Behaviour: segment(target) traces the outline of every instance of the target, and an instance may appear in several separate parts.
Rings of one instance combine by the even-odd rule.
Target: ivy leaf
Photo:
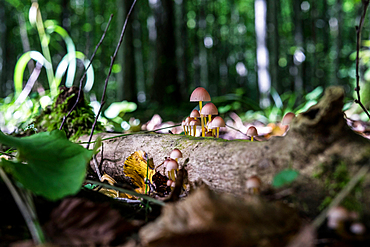
[[[8,169],[22,185],[36,194],[41,195],[51,200],[57,200],[66,196],[77,193],[80,189],[85,177],[86,170],[86,166],[94,153],[77,144],[70,142],[66,137],[64,132],[59,130],[55,130],[51,132],[43,132],[31,136],[20,138],[8,136],[0,132],[0,142],[8,146],[14,147],[18,149],[18,161],[10,161],[3,159],[0,161],[0,165]]]
[[[291,183],[298,177],[299,173],[298,171],[290,169],[286,169],[284,170],[283,170],[274,176],[272,184],[272,186],[277,187],[275,188],[281,187],[285,185],[287,185]]]

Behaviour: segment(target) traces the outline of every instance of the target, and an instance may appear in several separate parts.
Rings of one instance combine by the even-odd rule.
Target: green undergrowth
[[[324,181],[325,191],[327,195],[319,207],[319,210],[322,210],[328,206],[336,196],[347,184],[351,180],[351,176],[346,163],[342,161],[334,164],[336,165],[321,164],[319,170],[314,176],[316,178]],[[362,186],[363,180],[361,180],[354,188],[352,192],[342,201],[341,205],[351,211],[362,212],[362,208],[363,206],[361,202],[363,197],[363,191]]]
[[[36,117],[31,126],[33,130],[37,130],[37,132],[51,131],[54,130],[59,129],[63,119],[68,113],[75,101],[77,96],[73,93],[60,103],[58,102],[58,98],[54,101],[52,105],[46,108],[42,111],[40,115]],[[76,140],[83,135],[90,134],[95,117],[95,115],[92,109],[85,100],[82,100],[77,106],[71,113],[67,119],[62,129],[66,134],[67,138],[71,140]],[[98,121],[95,130],[99,131],[104,130],[102,126]],[[60,92],[63,93],[63,88]]]

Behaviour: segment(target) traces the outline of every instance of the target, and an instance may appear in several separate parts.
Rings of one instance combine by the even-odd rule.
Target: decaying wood
[[[155,221],[143,227],[139,233],[140,239],[143,246],[153,247],[158,246],[176,246],[180,247],[191,246],[246,246],[263,246],[267,247],[274,246],[286,246],[287,243],[299,229],[301,224],[301,220],[296,211],[280,202],[268,203],[257,196],[248,196],[241,200],[225,193],[218,194],[205,187],[201,187],[191,194],[188,198],[177,203],[172,203],[168,204],[164,207],[160,217]]]
[[[191,137],[180,135],[158,134],[136,134],[104,141],[104,159],[102,171],[114,177],[122,176],[124,160],[132,153],[138,150],[143,150],[153,159],[155,165],[159,165],[174,148],[180,149],[183,153],[183,160],[189,158],[187,166],[188,177],[190,184],[202,179],[213,191],[226,192],[239,196],[245,195],[245,182],[248,177],[257,174],[267,188],[275,174],[285,168],[292,168],[298,170],[301,175],[293,185],[294,191],[293,196],[295,201],[309,213],[316,214],[320,204],[325,196],[324,181],[313,177],[323,165],[334,168],[339,162],[345,162],[351,175],[363,165],[369,165],[370,149],[370,141],[355,133],[348,127],[342,111],[344,95],[343,89],[339,87],[329,87],[320,102],[303,113],[299,114],[291,123],[289,132],[283,137],[273,137],[267,142],[253,142],[238,140],[229,141],[211,138]],[[369,175],[363,185],[364,203],[370,204],[369,193]],[[104,133],[99,135],[104,139],[115,135]],[[87,137],[80,140],[86,141]]]

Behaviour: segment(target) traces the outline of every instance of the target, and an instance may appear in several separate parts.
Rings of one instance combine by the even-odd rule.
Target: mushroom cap
[[[202,108],[202,109],[200,113],[202,115],[218,115],[218,110],[216,106],[212,103],[209,103],[205,104]]]
[[[222,117],[218,116],[217,116],[212,120],[211,125],[213,127],[225,127],[225,122]]]
[[[190,97],[190,102],[208,101],[211,101],[211,98],[207,90],[202,87],[197,87],[192,93]]]
[[[249,136],[257,136],[258,134],[257,130],[254,126],[250,126],[248,129],[246,134]]]
[[[192,119],[193,118],[187,117],[185,120],[185,126],[188,126],[190,122]]]
[[[285,114],[282,120],[281,124],[284,125],[289,125],[291,121],[295,118],[295,114],[293,112],[289,112]]]
[[[200,126],[201,124],[199,119],[195,119],[197,120],[191,120],[189,124],[191,126]]]
[[[171,185],[173,181],[169,179],[169,181],[168,179],[166,184],[168,185],[166,186],[171,186]]]
[[[366,228],[363,223],[358,222],[354,222],[356,223],[352,223],[350,227],[350,231],[354,234],[359,235],[363,235],[365,233],[366,229]]]
[[[190,114],[190,117],[193,118],[199,118],[200,116],[200,114],[198,110],[194,109]]]
[[[259,177],[255,175],[254,175],[250,177],[249,177],[246,182],[246,185],[247,189],[260,188],[261,184],[261,181]]]
[[[166,159],[163,163],[163,166],[166,167],[167,166],[167,162],[174,159],[171,158],[169,157],[167,158]]]
[[[339,224],[345,221],[349,218],[349,212],[344,207],[338,206],[329,210],[328,215],[327,213],[328,222],[327,224],[329,228],[334,229],[338,228]]]
[[[178,158],[182,158],[182,156],[183,158],[182,153],[179,149],[175,148],[170,154],[170,158],[174,159]]]
[[[166,162],[166,170],[167,172],[173,170],[177,170],[178,168],[179,167],[177,162],[175,162],[177,161],[172,159]]]

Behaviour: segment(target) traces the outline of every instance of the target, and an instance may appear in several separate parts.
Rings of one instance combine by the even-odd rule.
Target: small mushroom
[[[190,136],[190,126],[189,125],[191,120],[193,120],[189,117],[188,116],[185,120],[185,124],[188,136],[189,134]]]
[[[328,228],[333,229],[337,229],[342,226],[343,226],[344,222],[349,219],[349,214],[347,210],[344,207],[338,206],[330,209],[327,215],[327,220],[328,218],[327,224]]]
[[[249,177],[246,182],[246,186],[247,190],[248,193],[254,195],[258,195],[260,193],[261,181],[259,177],[255,175]]]
[[[212,121],[210,124],[211,124],[211,128],[216,128],[217,132],[216,138],[219,138],[219,128],[222,127],[226,127],[225,122],[220,116],[216,116]]]
[[[282,135],[285,135],[289,129],[289,126],[291,122],[295,117],[295,114],[291,112],[289,112],[285,114],[282,120],[281,125],[285,127],[285,133]]]
[[[171,185],[173,181],[169,179],[169,181],[168,179],[166,184],[168,185],[166,186],[171,186]]]
[[[183,130],[185,135],[187,135],[186,125],[185,120],[183,120],[181,126],[182,124]]]
[[[218,115],[218,111],[216,106],[212,103],[208,103],[205,105],[204,106],[200,112],[201,116],[201,118],[205,116],[208,116],[208,122],[206,119],[205,123],[210,122],[211,122],[211,119],[212,115]],[[207,119],[207,117],[204,118]]]
[[[196,136],[196,126],[200,126],[201,124],[199,120],[200,119],[195,119],[197,120],[191,120],[189,124],[190,128],[190,132],[192,128],[193,130],[193,136]]]
[[[365,233],[366,229],[366,228],[363,223],[357,222],[355,222],[350,225],[350,229],[351,233],[355,234],[356,235],[363,235]]]
[[[192,93],[190,97],[190,102],[199,102],[199,111],[203,110],[202,109],[202,102],[205,101],[211,101],[211,98],[207,90],[202,87],[197,87]],[[204,127],[203,118],[201,117],[202,135],[204,138]]]
[[[176,160],[177,163],[178,159],[178,158],[182,158],[182,156],[183,158],[182,153],[179,149],[175,148],[170,154],[170,158]]]
[[[293,112],[289,112],[285,114],[282,120],[281,124],[284,125],[289,125],[294,118],[295,118],[295,114]]]
[[[254,126],[250,126],[247,131],[247,135],[251,137],[251,141],[253,142],[253,140],[254,136],[258,136],[258,134],[257,130]]]
[[[196,120],[198,118],[200,118],[200,114],[198,110],[194,109],[190,114],[190,117]]]
[[[178,167],[179,167],[177,161],[173,159],[166,161],[166,173],[168,176],[168,178],[174,181],[176,180],[175,171],[177,171]]]

